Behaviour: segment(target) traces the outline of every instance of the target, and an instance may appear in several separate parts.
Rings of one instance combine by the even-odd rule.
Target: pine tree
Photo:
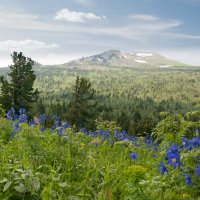
[[[71,124],[76,126],[77,127],[93,128],[94,124],[96,110],[96,106],[97,102],[95,100],[95,93],[94,89],[93,89],[90,81],[84,78],[80,78],[78,75],[76,79],[76,84],[75,84],[72,96],[72,98],[68,106],[67,117],[69,121]]]
[[[32,106],[33,103],[37,101],[39,95],[39,91],[34,89],[33,86],[36,76],[32,68],[34,64],[34,63],[31,58],[28,58],[23,55],[22,52],[19,53],[15,52],[12,55],[13,65],[10,66],[10,73],[8,73],[9,79],[9,81],[4,78],[6,77],[1,77],[0,82],[1,80],[1,91],[0,102],[5,109],[10,109],[8,108],[13,107],[17,110],[21,107],[22,107],[29,110]]]

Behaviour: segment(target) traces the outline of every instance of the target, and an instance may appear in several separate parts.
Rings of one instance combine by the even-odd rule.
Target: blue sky
[[[11,63],[10,54],[14,51],[22,51],[26,55],[43,64],[56,64],[64,63],[72,59],[80,57],[94,54],[113,49],[117,49],[130,52],[150,51],[160,53],[167,57],[181,61],[189,64],[200,65],[200,0],[1,0],[0,5],[0,66],[6,66]]]

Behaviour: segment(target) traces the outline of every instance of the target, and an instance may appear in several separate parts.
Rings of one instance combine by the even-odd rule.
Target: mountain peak
[[[149,67],[160,67],[169,66],[182,66],[183,64],[173,60],[168,59],[161,55],[157,53],[153,52],[128,52],[117,50],[110,50],[102,53],[87,57],[83,57],[79,59],[64,64],[64,66],[76,67],[81,66],[87,67],[88,66],[94,66],[92,67],[99,66],[106,66],[125,67],[144,67],[142,66]]]

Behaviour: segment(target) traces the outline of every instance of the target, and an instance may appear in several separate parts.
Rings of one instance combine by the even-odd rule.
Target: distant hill
[[[103,53],[87,57],[82,57],[82,58],[71,61],[62,65],[64,67],[81,67],[79,66],[87,67],[104,66],[123,67],[159,67],[164,68],[176,66],[186,66],[186,65],[177,61],[165,58],[165,57],[157,53],[149,52],[127,52],[116,50],[112,50],[104,52]]]

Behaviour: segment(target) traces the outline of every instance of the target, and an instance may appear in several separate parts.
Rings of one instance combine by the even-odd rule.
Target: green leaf
[[[33,180],[32,184],[33,182],[33,189],[36,191],[40,189],[40,181],[38,177],[34,177]]]
[[[8,181],[6,178],[2,178],[4,179],[0,180],[0,183],[4,183]]]
[[[67,183],[65,182],[61,183],[58,184],[58,185],[63,188],[67,186]]]
[[[26,177],[26,174],[21,174],[21,176],[25,181]]]
[[[24,171],[21,169],[16,169],[17,172],[23,173]]]
[[[12,183],[11,181],[8,181],[5,185],[3,189],[3,193],[4,192],[9,188]]]
[[[22,184],[18,185],[20,186],[15,186],[14,188],[17,192],[22,193],[26,193],[26,187]]]

